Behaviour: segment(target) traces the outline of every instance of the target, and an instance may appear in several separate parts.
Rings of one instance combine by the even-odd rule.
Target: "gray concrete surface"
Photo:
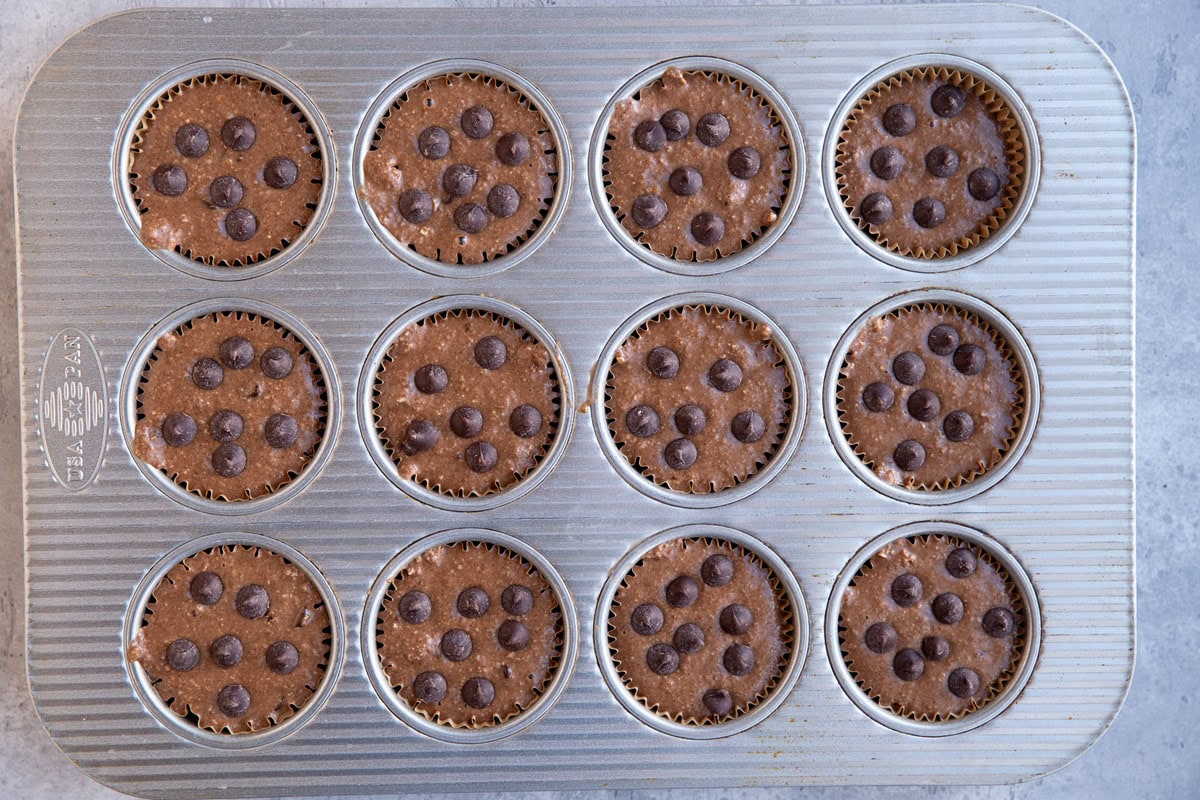
[[[1194,0],[1129,2],[1093,0],[1042,0],[1037,4],[1074,22],[1105,48],[1126,81],[1137,116],[1139,145],[1137,281],[1138,571],[1138,667],[1128,700],[1111,730],[1092,750],[1057,773],[1026,784],[1009,787],[967,788],[928,787],[891,791],[837,789],[539,793],[540,800],[629,798],[633,800],[764,800],[797,796],[824,799],[897,794],[913,800],[965,796],[980,798],[1125,797],[1200,798],[1200,726],[1195,707],[1200,701],[1196,675],[1200,620],[1191,591],[1200,568],[1200,539],[1195,521],[1200,512],[1200,495],[1195,491],[1197,434],[1184,417],[1200,393],[1200,334],[1193,323],[1200,308],[1200,279],[1195,256],[1200,201],[1195,178],[1195,141],[1200,132],[1200,59],[1194,45],[1200,34],[1200,4]],[[24,616],[18,435],[13,206],[10,135],[23,92],[41,60],[76,29],[103,14],[149,4],[136,0],[3,0],[0,17],[0,181],[0,798],[96,800],[121,797],[84,776],[54,747],[35,716],[25,680]],[[368,0],[309,3],[272,0],[224,0],[215,6],[352,6],[395,5]],[[558,4],[553,0],[518,0],[518,4]],[[203,5],[163,2],[154,5]]]

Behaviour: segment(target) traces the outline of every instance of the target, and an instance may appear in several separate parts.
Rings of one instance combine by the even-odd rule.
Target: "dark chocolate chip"
[[[665,621],[663,612],[656,604],[646,603],[637,607],[631,614],[630,627],[637,633],[644,636],[656,634],[662,627]]]
[[[986,201],[993,199],[1000,192],[1001,186],[1000,178],[995,171],[987,167],[981,167],[969,173],[967,185],[969,193],[977,200]]]
[[[176,132],[174,140],[176,148],[181,155],[191,158],[196,158],[204,155],[208,150],[210,141],[207,131],[199,125],[189,123],[180,127]]]
[[[711,112],[701,116],[696,125],[696,137],[703,144],[710,147],[716,147],[723,143],[730,134],[730,124],[728,119],[722,114],[718,112]]]
[[[693,623],[684,623],[675,630],[672,641],[673,645],[680,653],[687,654],[698,652],[704,647],[705,639],[703,630],[697,625]]]
[[[721,358],[714,362],[708,372],[708,378],[711,385],[720,392],[731,392],[740,387],[743,379],[742,368],[734,361],[727,358]]]
[[[232,210],[224,217],[224,225],[226,234],[235,241],[246,241],[254,237],[257,232],[257,219],[251,211],[245,208],[240,207]]]
[[[878,413],[886,411],[892,407],[895,396],[894,391],[889,385],[879,382],[873,382],[865,387],[862,393],[862,400],[865,407],[870,411]]]
[[[223,687],[218,694],[218,707],[224,715],[230,718],[236,718],[244,716],[249,710],[251,703],[250,694],[246,688],[240,684],[231,684]]]
[[[232,442],[240,437],[244,429],[244,419],[232,410],[224,409],[215,413],[209,420],[209,432],[213,439],[222,443]]]
[[[509,651],[519,651],[527,647],[531,640],[531,635],[527,626],[518,620],[509,619],[502,623],[497,630],[497,640],[501,647]]]
[[[467,618],[475,618],[482,617],[490,608],[490,598],[485,590],[477,586],[473,586],[461,591],[457,597],[456,608],[461,615]]]
[[[210,358],[205,357],[196,361],[191,370],[191,379],[198,388],[206,390],[216,389],[223,383],[224,371],[218,362]]]
[[[689,575],[680,575],[670,581],[665,588],[665,597],[668,604],[676,608],[684,608],[689,607],[695,603],[699,597],[700,591],[699,583]]]
[[[907,385],[914,385],[920,382],[924,376],[926,369],[923,359],[917,353],[910,351],[905,351],[896,356],[892,363],[892,372],[898,381]]]
[[[222,363],[226,367],[237,370],[246,368],[253,362],[255,355],[253,346],[246,338],[239,336],[233,336],[224,340],[219,347],[219,356]]]
[[[940,412],[941,406],[938,396],[931,390],[922,388],[915,391],[908,397],[907,406],[909,414],[915,419],[922,422],[929,422],[936,418]]]
[[[265,658],[267,666],[272,672],[283,675],[289,674],[295,670],[299,664],[299,651],[292,643],[285,641],[277,641],[268,647]]]
[[[960,667],[951,671],[947,678],[947,687],[951,693],[960,698],[966,699],[974,696],[979,692],[981,683],[978,673],[968,667]]]
[[[427,621],[432,613],[432,603],[427,594],[417,590],[411,590],[402,595],[397,605],[397,611],[399,618],[410,624],[421,624]]]
[[[894,209],[891,199],[886,194],[875,192],[865,196],[860,203],[859,210],[860,216],[868,223],[874,225],[881,225],[889,221],[893,215]]]
[[[735,643],[726,648],[723,655],[722,662],[725,669],[731,674],[738,676],[743,676],[748,674],[754,669],[756,661],[753,650],[748,646],[739,643]]]
[[[916,114],[912,107],[907,104],[901,103],[890,106],[883,115],[883,126],[886,131],[893,136],[900,137],[908,135],[915,129],[917,122]]]
[[[913,207],[913,220],[922,227],[928,229],[936,227],[944,222],[946,214],[945,206],[939,200],[929,197],[924,197],[916,201]]]
[[[675,426],[681,434],[688,436],[699,434],[705,429],[707,421],[706,414],[700,406],[693,404],[685,404],[675,411],[674,418]]]
[[[211,457],[211,464],[215,472],[222,477],[230,478],[238,476],[244,471],[247,461],[244,449],[239,445],[232,443],[227,443],[219,446],[213,453]]]
[[[244,197],[244,189],[241,183],[236,177],[229,175],[224,175],[213,180],[208,191],[210,202],[218,208],[232,208],[238,205]]]
[[[654,120],[644,120],[637,125],[634,131],[634,141],[640,149],[650,152],[657,152],[665,146],[667,139],[665,130],[659,122]]]
[[[530,438],[536,436],[542,428],[543,418],[539,410],[534,406],[527,404],[522,404],[513,410],[509,419],[509,427],[515,435],[521,438]]]
[[[414,374],[414,384],[420,393],[427,394],[438,394],[448,386],[448,374],[442,366],[437,364],[426,364],[416,370]]]
[[[464,197],[472,192],[478,179],[478,173],[476,169],[466,164],[457,163],[449,166],[442,172],[441,185],[451,198]]]
[[[465,682],[460,693],[464,703],[471,708],[480,709],[487,708],[495,700],[495,690],[491,681],[484,677],[472,677]]]
[[[476,105],[466,109],[461,115],[460,124],[462,130],[470,139],[481,139],[486,137],[493,131],[494,121],[492,113],[485,107]]]
[[[213,572],[205,571],[194,576],[189,585],[190,592],[192,599],[204,605],[212,605],[218,602],[222,596],[224,587],[221,578]]]
[[[732,712],[733,702],[731,694],[727,690],[721,689],[707,689],[702,696],[702,701],[707,709],[715,716],[725,716]]]
[[[504,589],[501,596],[501,603],[504,610],[510,614],[523,615],[529,612],[533,608],[534,598],[532,591],[523,585],[513,584]]]
[[[528,138],[520,132],[511,132],[501,136],[496,145],[496,156],[504,164],[510,166],[517,166],[525,162],[531,154],[531,146]]]
[[[294,161],[284,156],[275,156],[268,161],[263,170],[263,180],[269,187],[282,190],[291,187],[299,177],[298,167]]]
[[[161,429],[163,438],[167,445],[173,447],[182,447],[192,442],[197,431],[196,423],[190,415],[182,412],[174,412],[167,415],[162,422]]]
[[[656,411],[648,405],[641,404],[630,408],[625,415],[625,423],[627,428],[632,434],[643,438],[655,435],[660,429],[660,420]]]
[[[975,421],[968,412],[961,410],[956,410],[949,413],[943,421],[943,431],[949,441],[956,442],[962,442],[970,439],[975,430]]]
[[[954,550],[947,555],[944,564],[948,573],[954,577],[960,579],[969,577],[975,573],[977,566],[977,557],[973,551],[965,547],[961,547]]]
[[[765,434],[765,421],[761,415],[751,409],[737,413],[732,420],[730,426],[731,433],[738,441],[749,444],[759,441]]]
[[[234,605],[239,614],[246,619],[259,619],[266,615],[270,608],[270,598],[268,593],[263,587],[256,584],[248,584],[240,589],[235,598]]]
[[[701,566],[700,574],[703,581],[706,585],[713,587],[719,587],[727,584],[733,579],[735,570],[734,562],[726,555],[718,553],[708,556]]]
[[[657,378],[666,379],[674,378],[678,373],[680,366],[680,360],[675,351],[666,346],[657,346],[650,351],[646,361],[648,370]]]
[[[975,344],[961,344],[955,351],[953,357],[953,363],[956,369],[961,373],[969,376],[978,374],[983,371],[986,364],[986,355],[983,349]]]
[[[919,679],[924,671],[924,660],[922,656],[916,649],[906,648],[897,653],[893,660],[893,670],[895,675],[903,681],[913,681]]]
[[[962,620],[965,609],[962,599],[954,593],[943,593],[934,598],[931,606],[934,617],[943,624],[954,624]]]
[[[903,608],[908,608],[917,604],[923,596],[923,586],[921,580],[915,575],[911,573],[904,573],[893,580],[890,589],[891,597],[896,604]]]
[[[256,139],[256,129],[252,121],[242,116],[237,116],[226,121],[222,127],[221,132],[222,140],[229,149],[236,151],[244,151],[252,147]]]
[[[459,662],[468,658],[473,650],[473,643],[471,637],[466,631],[459,629],[452,629],[444,634],[440,642],[440,651],[449,661]]]
[[[158,167],[152,175],[152,184],[157,192],[164,195],[173,197],[183,194],[186,190],[188,183],[187,175],[184,169],[174,164],[165,164]]]
[[[656,675],[668,675],[674,673],[680,665],[680,655],[671,645],[664,643],[659,643],[651,646],[647,651],[646,656],[647,665]]]
[[[895,449],[893,456],[895,462],[901,470],[911,472],[919,469],[924,465],[926,458],[926,451],[920,443],[914,440],[909,439],[900,442]]]
[[[435,671],[426,671],[417,675],[413,683],[414,695],[419,702],[430,703],[440,702],[445,696],[447,692],[447,683],[444,676],[440,673]]]
[[[682,166],[675,169],[668,178],[668,186],[679,196],[693,196],[702,190],[704,182],[703,177],[697,169],[689,166]]]
[[[196,668],[200,661],[200,651],[195,642],[185,638],[174,640],[168,647],[166,653],[166,659],[168,664],[173,670],[186,672]]]
[[[451,142],[449,132],[440,126],[430,126],[422,130],[417,139],[417,150],[425,158],[431,160],[437,160],[446,156],[450,152]]]
[[[870,157],[870,170],[879,178],[885,180],[893,180],[899,176],[905,167],[905,159],[903,155],[896,147],[882,147],[875,150]]]
[[[725,236],[725,225],[723,219],[713,212],[705,211],[696,215],[692,220],[690,227],[692,235],[700,245],[711,246],[715,245]]]
[[[287,377],[293,369],[294,361],[291,352],[280,346],[273,346],[265,351],[260,360],[260,368],[266,377],[275,380],[280,380]]]
[[[668,212],[668,206],[661,198],[652,194],[644,194],[635,199],[632,208],[632,216],[635,223],[640,227],[648,230],[656,227],[661,224]]]
[[[461,438],[472,438],[476,436],[482,431],[483,423],[483,415],[478,409],[467,406],[460,406],[452,412],[449,423],[453,432]]]
[[[686,137],[690,131],[691,127],[690,117],[683,110],[677,109],[671,109],[664,113],[660,119],[660,123],[663,128],[668,141],[677,141]]]
[[[694,464],[698,456],[697,450],[693,442],[685,438],[681,438],[671,441],[664,449],[664,462],[673,469],[679,470],[686,469]]]
[[[420,224],[429,220],[433,213],[433,201],[431,196],[426,192],[420,189],[413,188],[405,191],[399,197],[397,207],[401,216],[408,222],[414,224]]]
[[[1009,609],[1001,607],[994,607],[986,612],[982,619],[982,627],[987,634],[994,638],[1003,638],[1011,635],[1015,632],[1016,624],[1014,615]]]
[[[490,189],[487,198],[487,206],[489,211],[498,218],[506,218],[512,216],[518,209],[521,199],[519,192],[509,184],[497,184]]]
[[[479,340],[474,347],[474,358],[477,364],[484,369],[489,370],[500,369],[507,361],[507,346],[498,336],[490,335]]]
[[[278,449],[284,449],[289,448],[296,444],[300,431],[297,421],[288,414],[274,414],[266,420],[264,427],[264,438],[271,447]]]
[[[951,354],[959,344],[959,334],[955,328],[947,324],[939,324],[932,329],[927,337],[927,345],[934,354],[941,356],[946,356]]]
[[[429,420],[417,419],[408,424],[401,447],[406,454],[411,456],[431,449],[439,438],[439,433],[436,427]]]
[[[957,152],[947,145],[938,145],[928,151],[925,157],[926,168],[931,175],[938,178],[946,178],[951,176],[958,170],[960,161]]]
[[[931,108],[939,117],[950,118],[955,117],[964,110],[966,103],[966,94],[960,87],[949,84],[944,84],[933,91],[931,98]]]
[[[761,158],[757,150],[748,146],[742,146],[731,152],[727,160],[727,166],[730,172],[735,178],[744,179],[750,179],[756,176],[761,170]]]
[[[943,661],[949,656],[951,647],[949,641],[943,637],[939,636],[927,636],[922,639],[921,649],[924,657],[930,661],[937,662]]]
[[[869,650],[878,654],[889,652],[894,649],[898,641],[897,633],[893,626],[885,622],[876,622],[867,629],[864,635],[864,643]]]
[[[478,441],[468,445],[464,452],[464,461],[471,470],[478,473],[485,473],[495,468],[498,462],[498,453],[494,445],[486,441]]]
[[[243,644],[237,636],[230,634],[226,634],[216,638],[210,645],[210,656],[213,662],[219,666],[227,668],[235,666],[241,661],[243,654]]]
[[[749,631],[753,624],[753,615],[749,608],[743,605],[735,603],[727,606],[720,612],[719,623],[722,630],[731,635],[740,635]]]

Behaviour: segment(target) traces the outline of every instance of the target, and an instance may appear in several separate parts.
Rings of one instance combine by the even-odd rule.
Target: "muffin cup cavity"
[[[1036,668],[1042,637],[1041,608],[1033,582],[1016,557],[994,538],[978,530],[956,523],[928,521],[901,526],[877,537],[856,553],[837,578],[826,609],[825,634],[827,655],[837,681],[853,704],[874,721],[899,732],[920,737],[941,737],[959,734],[978,728],[1004,713],[1018,698]],[[879,692],[863,685],[849,661],[842,615],[845,592],[870,569],[872,559],[888,546],[905,541],[916,543],[940,542],[969,549],[979,560],[991,566],[1002,580],[1013,607],[1012,660],[986,688],[986,692],[959,711],[945,713],[918,713],[895,703],[886,703]],[[905,645],[888,643],[897,651]]]
[[[497,64],[471,59],[451,59],[429,63],[402,75],[387,87],[372,104],[357,135],[352,159],[355,196],[367,225],[390,253],[413,268],[441,277],[471,278],[494,274],[520,263],[547,241],[564,214],[572,179],[572,157],[565,125],[547,97],[525,77]],[[377,164],[368,169],[367,161],[379,148],[392,114],[402,111],[410,93],[421,91],[425,107],[436,107],[436,90],[453,91],[456,86],[483,87],[515,95],[519,109],[535,112],[541,121],[522,144],[507,147],[507,133],[484,106],[480,119],[443,120],[445,126],[432,124],[413,138],[410,154],[420,168],[430,160],[437,166],[445,165],[440,185],[418,186],[403,180],[404,191],[391,191],[401,170],[399,164]],[[543,179],[551,188],[541,197],[528,227],[494,244],[472,240],[468,237],[528,216],[519,208],[530,200],[511,190],[504,198],[496,194],[503,180],[525,181],[519,171],[527,171],[540,159],[548,165]],[[488,150],[488,163],[466,164],[461,187],[447,183],[447,171],[464,165],[456,163],[453,141],[483,151],[476,143],[481,140]],[[458,231],[457,241],[444,250],[435,243],[435,224]],[[421,141],[433,127],[443,141]],[[418,196],[406,206],[404,198],[412,191]],[[500,153],[503,146],[508,160],[502,163]],[[450,208],[461,196],[464,202]]]
[[[765,252],[787,230],[800,204],[805,176],[804,144],[800,126],[783,96],[760,76],[739,64],[714,57],[693,56],[663,61],[640,72],[623,85],[603,108],[591,138],[588,161],[593,203],[606,229],[626,251],[653,267],[675,274],[699,276],[720,274],[745,265]],[[646,226],[632,221],[641,211],[631,199],[623,206],[613,194],[613,182],[609,167],[614,138],[609,127],[624,104],[639,100],[644,89],[663,85],[664,79],[685,79],[689,76],[701,76],[738,93],[747,92],[749,99],[760,107],[783,143],[783,155],[751,153],[752,160],[727,168],[737,176],[749,180],[761,173],[772,174],[774,161],[780,161],[778,197],[734,247],[725,246],[726,252],[704,243],[707,236],[715,236],[718,244],[724,233],[724,220],[702,220],[704,213],[697,214],[690,227],[693,244],[683,241],[668,254],[644,242]],[[679,183],[669,188],[665,167],[657,165],[652,168],[661,173],[661,192],[671,200],[702,192],[703,173],[671,175]],[[698,112],[688,118],[686,126],[673,129],[663,141],[648,144],[669,154],[672,141],[697,137],[703,116]],[[741,184],[734,184],[727,197],[708,211],[744,204],[737,194]],[[726,121],[723,134],[718,130],[707,142],[711,148],[724,146],[729,127]],[[670,211],[660,198],[659,221],[649,225],[655,228]],[[635,234],[629,228],[640,228],[643,233]],[[679,248],[690,251],[677,257]],[[702,248],[706,254],[702,258],[697,248]]]
[[[346,648],[346,627],[337,595],[320,571],[300,552],[277,540],[256,534],[233,532],[207,535],[188,542],[167,553],[139,582],[127,607],[122,631],[126,673],[135,694],[158,723],[179,737],[202,746],[224,750],[255,748],[275,743],[310,723],[330,698],[339,679]],[[234,733],[229,728],[201,727],[198,715],[189,708],[180,712],[175,706],[189,702],[186,696],[164,698],[155,687],[160,681],[140,663],[151,656],[142,649],[142,632],[152,615],[157,593],[172,571],[194,561],[233,553],[243,558],[266,558],[277,564],[295,566],[310,583],[319,599],[313,608],[325,610],[326,624],[321,630],[324,650],[316,684],[304,686],[310,693],[298,706],[293,703],[273,717],[258,721],[263,727]],[[262,623],[247,616],[248,611],[237,616],[246,644],[236,648],[240,663],[263,656],[245,632]],[[209,642],[199,642],[201,669],[212,657]],[[236,587],[225,585],[219,603],[233,605]],[[295,663],[278,668],[290,675],[296,668]],[[302,650],[297,656],[302,668],[308,654]],[[309,624],[306,619],[297,619],[298,627]],[[255,686],[245,686],[252,698]],[[254,677],[253,670],[245,674]]]
[[[115,140],[111,169],[118,205],[130,229],[156,257],[177,270],[196,277],[220,281],[236,281],[262,276],[288,263],[310,245],[323,227],[334,202],[337,164],[331,133],[321,113],[303,91],[287,78],[260,65],[233,59],[213,59],[187,64],[165,74],[144,89],[122,119]],[[229,118],[222,126],[216,117],[187,143],[176,130],[174,149],[165,144],[169,132],[157,132],[154,147],[171,161],[137,171],[135,162],[146,146],[156,118],[175,102],[186,102],[187,91],[234,92],[244,89],[253,100],[278,101],[284,112],[278,120],[294,119],[295,131],[247,128],[236,103],[224,110]],[[254,142],[271,141],[275,135],[297,140],[286,156],[254,147]],[[197,229],[189,239],[186,220],[181,223],[179,215],[200,219],[211,228]],[[202,235],[217,235],[221,253],[206,249]],[[218,177],[205,188],[189,170]],[[174,206],[194,199],[195,211],[176,210]],[[248,159],[261,168],[248,172],[243,165]],[[283,192],[304,193],[280,203]]]

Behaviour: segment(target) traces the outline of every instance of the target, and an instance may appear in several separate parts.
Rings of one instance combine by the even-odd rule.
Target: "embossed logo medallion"
[[[58,333],[51,342],[43,363],[39,396],[40,433],[47,464],[56,481],[68,491],[81,491],[95,479],[103,456],[107,437],[107,409],[104,374],[96,349],[90,338],[77,328],[68,327]]]

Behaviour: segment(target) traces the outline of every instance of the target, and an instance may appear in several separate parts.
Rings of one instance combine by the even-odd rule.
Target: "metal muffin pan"
[[[640,9],[641,24],[615,30],[607,9],[146,10],[105,18],[75,35],[51,56],[27,91],[16,136],[28,669],[35,704],[58,747],[96,779],[130,793],[161,797],[643,787],[1012,782],[1058,768],[1086,750],[1112,722],[1129,683],[1134,646],[1133,361],[1133,121],[1121,81],[1096,45],[1068,25],[1039,11],[1007,5],[869,8],[738,8],[736,27],[728,9]],[[328,217],[283,266],[239,283],[237,297],[293,313],[328,356],[331,407],[360,409],[359,381],[379,336],[407,309],[448,294],[504,298],[549,330],[586,414],[606,343],[637,310],[684,292],[716,292],[741,299],[778,324],[807,372],[806,408],[825,408],[822,384],[839,339],[868,308],[900,292],[934,289],[966,294],[1002,311],[1030,347],[1043,388],[1038,423],[1020,463],[988,490],[939,508],[934,520],[982,530],[1019,559],[1037,590],[1043,631],[1036,667],[1014,704],[974,730],[937,738],[899,733],[872,720],[843,692],[827,655],[812,652],[777,710],[740,734],[691,742],[653,730],[624,709],[604,682],[589,626],[606,578],[629,551],[655,533],[690,523],[742,530],[772,550],[805,587],[811,642],[824,639],[827,597],[854,554],[885,531],[929,519],[929,509],[885,496],[853,475],[823,425],[810,425],[768,486],[717,508],[684,509],[646,496],[614,471],[590,425],[576,431],[552,472],[521,498],[468,516],[409,498],[374,465],[359,413],[345,413],[319,474],[275,505],[245,506],[237,530],[270,537],[306,555],[335,588],[349,636],[338,688],[308,723],[269,745],[242,751],[200,746],[159,723],[139,698],[126,667],[121,627],[133,592],[151,565],[200,536],[228,533],[228,517],[178,502],[146,478],[119,432],[125,410],[120,382],[159,320],[195,303],[228,304],[228,285],[167,266],[139,242],[114,192],[124,179],[122,124],[175,71],[216,57],[246,62],[296,86],[332,133]],[[1008,241],[968,268],[931,276],[888,265],[856,245],[825,197],[823,170],[811,170],[795,216],[751,262],[715,278],[653,269],[615,240],[582,184],[564,190],[562,217],[542,244],[509,269],[452,280],[411,267],[383,247],[354,200],[354,137],[389,84],[446,56],[447,30],[461,56],[503,66],[542,91],[562,119],[574,174],[590,176],[586,144],[607,104],[635,76],[657,74],[669,59],[698,56],[734,62],[770,83],[803,130],[804,163],[823,164],[822,142],[841,104],[870,73],[903,57],[951,52],[1001,75],[1029,110],[1041,152],[1041,177],[1024,221]],[[568,687],[537,724],[497,741],[462,747],[419,734],[398,721],[371,686],[358,637],[372,584],[395,554],[428,535],[469,524],[504,532],[534,548],[560,575],[577,605],[579,657]]]

